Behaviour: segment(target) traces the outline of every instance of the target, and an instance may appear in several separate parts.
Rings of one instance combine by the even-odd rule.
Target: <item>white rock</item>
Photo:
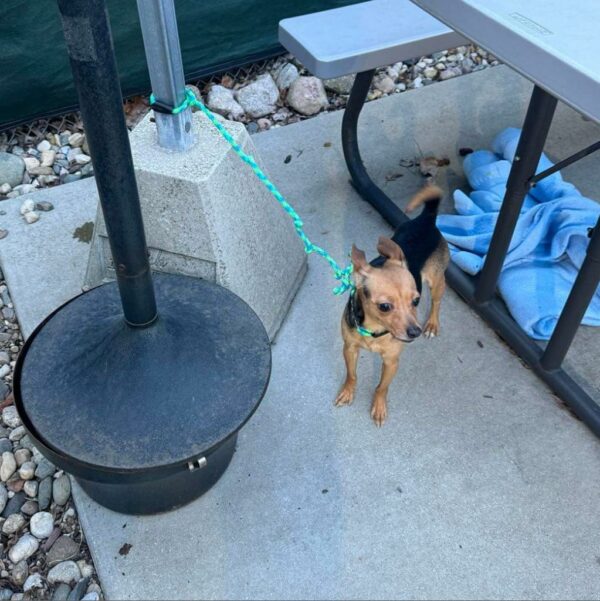
[[[85,136],[81,133],[78,132],[71,134],[68,139],[68,144],[73,147],[80,147],[82,146],[85,139]]]
[[[24,534],[10,550],[8,555],[11,562],[15,564],[22,560],[27,559],[33,555],[39,549],[39,540],[30,534]]]
[[[37,494],[38,488],[38,484],[37,480],[29,480],[24,483],[23,489],[26,495],[31,498],[35,498]]]
[[[11,535],[17,532],[23,528],[26,522],[25,517],[19,512],[12,514],[7,518],[2,526],[2,531],[4,534]]]
[[[78,565],[73,561],[63,561],[52,568],[49,572],[47,577],[48,581],[52,584],[60,583],[71,584],[72,582],[76,582],[82,577]]]
[[[10,365],[6,364],[0,367],[0,378],[3,378],[10,374],[11,370]]]
[[[36,148],[40,152],[46,151],[51,149],[51,145],[49,141],[48,140],[44,140],[38,144]]]
[[[78,560],[77,564],[80,570],[82,579],[83,578],[90,577],[92,576],[94,572],[93,567],[89,564],[86,563],[85,560]]]
[[[30,224],[34,223],[38,221],[40,217],[38,213],[34,212],[29,212],[24,215],[24,218],[27,223]]]
[[[31,480],[34,476],[35,471],[36,467],[34,462],[30,461],[26,461],[19,469],[19,475],[21,479],[26,480]]]
[[[78,148],[72,148],[68,150],[67,155],[67,159],[70,163],[74,162],[77,156],[81,154],[83,154],[83,152],[81,148],[77,147]]]
[[[91,157],[85,154],[82,153],[75,156],[75,162],[80,165],[84,165],[90,162],[91,161]]]
[[[15,473],[16,469],[16,461],[12,452],[2,452],[2,463],[0,467],[0,479],[5,482]]]
[[[7,183],[2,183],[4,184],[0,185],[0,193],[3,194],[8,194],[12,189],[11,185]]]
[[[278,88],[281,91],[287,90],[290,86],[299,76],[298,70],[294,64],[290,63],[285,63],[281,68],[277,74],[275,81]]]
[[[411,87],[416,88],[414,89],[418,88],[423,87],[422,77],[418,77],[414,79],[415,80],[411,83]]]
[[[40,589],[44,588],[44,582],[41,575],[39,573],[35,573],[30,575],[25,581],[23,588],[24,592],[27,592],[33,589]]]
[[[399,71],[392,66],[393,67],[389,67],[386,69],[386,73],[391,79],[396,80],[399,76],[400,75]]]
[[[267,73],[262,75],[254,82],[238,90],[235,95],[237,101],[248,115],[253,118],[257,118],[262,117],[274,112],[276,109],[276,104],[279,98],[279,91],[270,74]]]
[[[47,538],[52,532],[54,528],[53,517],[50,513],[43,511],[35,513],[31,518],[30,523],[30,531],[36,538],[41,539]]]
[[[34,211],[35,205],[34,201],[31,199],[26,199],[21,206],[20,211],[21,215],[24,215],[30,212]]]
[[[88,593],[83,597],[82,597],[81,601],[99,601],[100,597],[99,593],[96,591],[92,591]]]
[[[323,82],[319,78],[310,76],[306,77],[302,76],[295,80],[291,85],[288,91],[287,102],[293,109],[302,114],[307,115],[312,115],[317,113],[329,105]]]
[[[233,91],[220,85],[214,85],[209,91],[207,99],[207,106],[213,111],[226,117],[230,117],[234,119],[238,119],[243,116],[244,111],[240,104],[234,99]]]
[[[40,166],[40,162],[37,158],[30,156],[26,156],[22,158],[25,165],[27,172],[31,172],[31,170],[36,168]]]
[[[435,67],[429,66],[424,70],[424,74],[426,78],[433,79],[437,74],[437,70]]]
[[[56,156],[56,152],[53,150],[48,150],[41,153],[41,166],[44,167],[51,167],[53,164]]]
[[[445,80],[461,75],[462,73],[461,69],[458,67],[448,67],[448,68],[441,72],[440,74],[440,78],[441,80]]]
[[[386,94],[392,93],[394,91],[395,87],[394,81],[388,76],[377,77],[374,83],[374,87],[379,90]]]

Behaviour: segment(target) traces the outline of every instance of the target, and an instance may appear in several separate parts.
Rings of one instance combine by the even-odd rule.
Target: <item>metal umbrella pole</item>
[[[96,182],[107,229],[126,321],[133,326],[146,326],[156,318],[157,311],[149,263],[138,190],[134,172],[128,134],[123,112],[123,103],[106,11],[91,2],[59,0],[59,6],[74,79],[78,91],[80,108],[85,127],[85,132],[94,166]],[[82,18],[86,27],[80,25]]]
[[[146,514],[171,510],[198,497],[219,480],[233,456],[239,429],[246,423],[262,399],[269,381],[271,360],[269,340],[263,325],[249,306],[232,292],[205,280],[170,274],[151,275],[140,204],[127,132],[105,0],[58,0],[64,31],[118,280],[96,287],[70,300],[47,317],[28,338],[16,364],[14,376],[14,400],[24,425],[35,444],[52,463],[74,476],[87,494],[106,507],[123,513]]]
[[[191,120],[192,110],[188,108],[175,115],[169,113],[173,108],[179,106],[185,98],[185,82],[174,3],[173,0],[137,0],[138,11],[142,32],[146,57],[153,91],[156,99],[154,107],[159,145],[166,149],[177,151],[185,151],[195,143]]]

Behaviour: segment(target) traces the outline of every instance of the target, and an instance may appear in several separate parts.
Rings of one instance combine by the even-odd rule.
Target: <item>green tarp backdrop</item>
[[[58,9],[55,0],[0,0],[0,126],[21,122],[66,111],[75,107],[77,101],[62,33]],[[356,3],[358,0],[175,0],[184,66],[188,78],[220,70],[224,67],[241,64],[278,52],[277,29],[279,20],[287,17]],[[148,91],[150,86],[135,0],[107,0],[123,93],[127,95]]]

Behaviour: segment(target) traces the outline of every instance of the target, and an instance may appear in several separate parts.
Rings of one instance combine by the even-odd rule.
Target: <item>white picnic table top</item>
[[[373,0],[352,5],[285,19],[279,23],[279,37],[281,44],[296,56],[311,73],[325,79],[368,70],[417,56],[424,55],[464,43],[464,38],[406,0]]]
[[[417,5],[447,25],[495,55],[501,60],[545,90],[595,121],[600,123],[600,4],[600,0],[578,0],[571,2],[559,0],[411,0]]]

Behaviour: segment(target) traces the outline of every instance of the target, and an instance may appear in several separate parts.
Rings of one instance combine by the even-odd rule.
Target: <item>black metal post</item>
[[[542,366],[548,370],[558,369],[567,353],[588,306],[597,289],[600,278],[600,219],[599,219],[589,244],[585,258],[563,310],[541,360]]]
[[[58,0],[71,66],[79,97],[80,107],[113,257],[125,319],[131,326],[146,326],[155,320],[157,312],[138,192],[135,178],[127,128],[125,123],[122,98],[105,0]]]
[[[374,206],[386,220],[390,222],[398,217],[398,211],[396,206],[389,198],[373,181],[364,166],[359,150],[357,129],[358,119],[368,93],[375,70],[369,70],[357,74],[343,115],[341,136],[343,152],[349,172],[352,178],[352,183],[359,194]]]
[[[497,282],[506,256],[525,196],[529,189],[529,180],[534,175],[541,156],[557,102],[555,98],[537,86],[533,90],[531,98],[507,184],[507,188],[484,265],[479,277],[475,293],[475,302],[482,303],[489,301],[495,294]]]

